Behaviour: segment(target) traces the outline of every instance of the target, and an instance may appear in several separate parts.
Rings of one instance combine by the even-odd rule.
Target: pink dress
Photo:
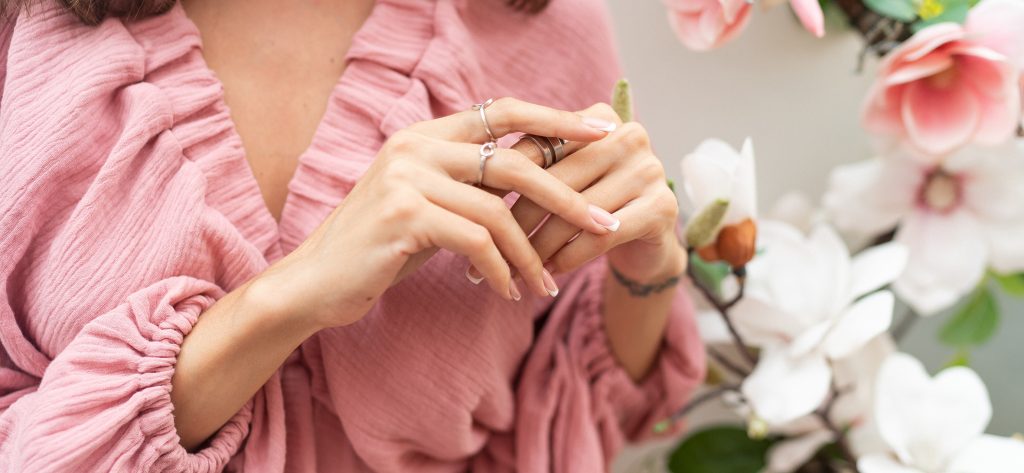
[[[168,392],[180,344],[203,310],[295,248],[346,195],[388,135],[414,122],[462,110],[482,98],[508,95],[572,110],[606,99],[619,72],[607,13],[599,0],[557,0],[539,17],[513,13],[499,0],[381,0],[350,46],[348,68],[339,81],[311,145],[301,156],[279,224],[267,211],[222,98],[221,85],[202,60],[199,33],[178,5],[168,14],[129,23],[110,18],[96,28],[83,25],[50,1],[0,27],[0,472],[178,471],[312,472],[601,471],[626,440],[641,438],[684,401],[703,375],[703,353],[685,291],[679,289],[656,368],[641,384],[633,383],[609,352],[600,311],[605,264],[599,260],[560,280],[560,297],[507,302],[462,277],[467,261],[445,251],[385,295],[365,319],[350,327],[324,331],[304,343],[241,411],[200,450],[190,454],[179,446]]]

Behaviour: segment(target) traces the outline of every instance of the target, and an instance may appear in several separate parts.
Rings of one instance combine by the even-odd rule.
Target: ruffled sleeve
[[[221,471],[239,448],[248,433],[252,410],[251,402],[238,413],[197,453],[190,454],[180,446],[174,423],[170,398],[171,379],[180,345],[202,312],[213,304],[223,291],[210,283],[188,277],[179,277],[165,280],[130,295],[127,301],[85,325],[81,332],[48,366],[34,392],[23,395],[0,415],[0,471],[152,471],[207,472]],[[8,386],[0,386],[0,391],[7,391]]]
[[[603,322],[602,308],[603,290],[607,269],[602,257],[574,273],[569,281],[561,284],[562,293],[547,315],[534,349],[527,360],[517,394],[519,410],[517,414],[517,446],[520,450],[518,471],[602,471],[626,441],[635,441],[653,434],[653,426],[684,405],[690,394],[703,378],[705,366],[702,344],[697,335],[691,302],[683,287],[677,288],[659,357],[650,374],[640,383],[635,383],[619,364],[610,349]]]

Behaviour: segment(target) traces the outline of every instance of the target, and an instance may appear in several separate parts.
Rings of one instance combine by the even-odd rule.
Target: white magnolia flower
[[[948,368],[932,379],[918,360],[906,354],[895,353],[885,362],[878,376],[874,416],[881,434],[892,453],[861,456],[857,467],[863,473],[1018,473],[1024,471],[1024,443],[1016,440],[982,434],[991,419],[992,410],[987,390],[978,375],[968,368],[958,367]]]
[[[747,138],[738,154],[729,144],[717,139],[707,139],[682,160],[683,191],[686,198],[684,203],[692,216],[698,213],[716,201],[723,200],[729,203],[728,211],[722,221],[724,225],[735,224],[749,218],[756,218],[757,211],[755,166],[752,141]]]
[[[754,371],[743,383],[742,391],[757,417],[772,425],[782,425],[814,411],[826,397],[833,377],[830,361],[844,359],[891,326],[894,298],[889,291],[875,291],[897,277],[903,269],[907,252],[900,243],[890,243],[872,248],[851,259],[846,247],[831,227],[819,226],[807,238],[791,226],[764,220],[759,247],[764,252],[748,266],[745,298],[733,308],[732,315],[737,329],[748,344],[762,348],[761,359]]]
[[[847,441],[856,456],[888,450],[878,432],[872,417],[874,394],[874,382],[883,363],[895,350],[895,344],[892,338],[883,334],[877,337],[850,356],[834,363],[834,373],[836,384],[842,391],[832,407],[829,418],[834,425],[847,429]],[[807,463],[823,446],[835,440],[834,434],[815,416],[806,416],[772,430],[772,432],[787,437],[771,446],[767,454],[767,473],[791,473]]]
[[[929,315],[952,305],[981,281],[987,266],[1003,274],[1024,270],[1024,197],[1024,142],[1019,141],[997,148],[969,148],[940,162],[895,155],[839,167],[832,172],[830,189],[825,198],[825,206],[837,228],[856,236],[879,235],[898,227],[895,240],[906,244],[911,254],[905,273],[894,284],[895,291],[922,315]]]
[[[757,214],[756,181],[753,148],[751,140],[747,139],[739,153],[723,141],[715,139],[708,139],[701,143],[694,152],[682,160],[683,211],[689,216],[686,236],[688,246],[705,249],[701,256],[709,261],[724,260],[736,267],[741,266],[752,258],[756,227],[754,222]],[[731,233],[729,239],[721,239],[720,234]]]

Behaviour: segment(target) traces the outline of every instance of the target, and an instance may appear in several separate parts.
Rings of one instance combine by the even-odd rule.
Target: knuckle
[[[383,215],[384,219],[389,222],[409,222],[419,213],[420,201],[415,194],[408,192],[393,192],[389,200],[388,205],[384,206]]]
[[[664,190],[660,191],[655,198],[655,203],[658,213],[663,219],[671,224],[678,218],[679,210],[678,202],[674,193],[666,185]]]
[[[387,163],[383,171],[383,176],[386,182],[396,185],[402,186],[416,178],[415,165],[404,159],[393,159]]]
[[[508,214],[509,210],[502,198],[488,194],[484,199],[482,203],[483,209],[487,215],[495,217],[504,214]]]
[[[634,150],[649,148],[650,144],[649,136],[645,128],[641,125],[635,122],[630,122],[623,125],[617,130],[618,136],[622,143],[628,148]]]
[[[597,102],[586,110],[587,115],[611,121],[618,124],[622,123],[621,119],[612,107],[612,106],[604,102]]]
[[[419,140],[416,133],[406,130],[400,130],[392,135],[386,142],[382,150],[383,154],[391,156],[398,155],[404,155],[412,153],[416,148]]]
[[[489,233],[483,226],[476,225],[464,235],[467,247],[471,252],[479,253],[487,251],[492,244],[491,237]]]
[[[638,176],[646,182],[662,182],[667,181],[663,164],[657,158],[651,155],[639,162]]]

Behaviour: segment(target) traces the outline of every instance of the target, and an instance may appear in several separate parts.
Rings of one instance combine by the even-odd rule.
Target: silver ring
[[[552,149],[554,156],[554,164],[560,161],[565,157],[564,150],[564,145],[566,141],[560,138],[550,137],[546,137]]]
[[[519,141],[528,140],[532,142],[538,149],[541,153],[544,160],[543,168],[548,168],[555,162],[553,148],[548,145],[548,141],[543,137],[525,133]]]
[[[479,170],[477,183],[478,187],[483,185],[484,173],[487,160],[496,154],[496,144],[494,141],[490,141],[483,144],[480,149]]]
[[[486,132],[489,138],[489,141],[493,142],[497,140],[496,139],[489,125],[486,115],[485,109],[489,106],[495,101],[492,97],[481,103],[473,105],[473,110],[478,110],[483,124]]]

